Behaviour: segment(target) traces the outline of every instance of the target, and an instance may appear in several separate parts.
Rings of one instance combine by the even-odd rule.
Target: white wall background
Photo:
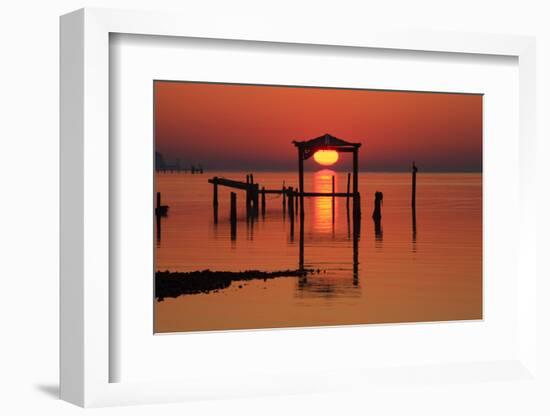
[[[307,30],[307,25],[321,25],[332,31],[347,25],[427,28],[447,30],[536,35],[538,40],[538,104],[540,219],[539,231],[540,275],[550,278],[548,263],[544,258],[550,246],[543,234],[550,235],[549,220],[541,215],[550,212],[547,160],[550,156],[550,31],[548,2],[543,0],[463,0],[459,1],[421,0],[300,1],[296,0],[261,1],[233,0],[229,1],[111,0],[68,1],[8,0],[3,3],[0,18],[1,61],[0,66],[0,185],[0,278],[1,284],[0,319],[0,413],[8,415],[27,414],[74,414],[82,411],[56,399],[58,380],[58,69],[58,16],[83,6],[168,10],[192,13],[207,24],[212,13],[221,14],[235,21],[256,16],[269,17],[282,25],[298,25]],[[439,386],[437,396],[421,387],[394,392],[389,386],[387,393],[373,397],[359,397],[344,393],[329,395],[269,398],[137,407],[93,410],[100,414],[148,414],[152,412],[171,414],[334,414],[443,414],[447,415],[482,414],[550,414],[550,406],[542,393],[527,383],[523,386],[500,384]],[[543,345],[540,358],[548,370],[550,320],[545,318],[539,324]],[[539,287],[541,311],[549,318],[547,302],[550,285],[543,279]]]

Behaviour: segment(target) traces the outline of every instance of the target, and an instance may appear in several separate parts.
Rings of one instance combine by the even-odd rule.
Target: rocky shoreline
[[[155,274],[155,296],[158,301],[161,301],[168,297],[175,298],[183,295],[205,293],[222,289],[229,287],[233,281],[265,280],[284,277],[303,277],[315,272],[313,269],[300,269],[265,272],[267,271],[251,270],[237,272],[225,271],[214,271],[206,269],[206,270],[187,272],[157,271]]]

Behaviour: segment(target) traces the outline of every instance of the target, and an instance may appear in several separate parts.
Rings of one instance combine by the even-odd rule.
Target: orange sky
[[[363,143],[359,155],[360,169],[371,171],[407,171],[413,159],[423,171],[482,171],[482,95],[475,95],[286,87],[155,81],[155,131],[156,149],[168,162],[180,158],[184,165],[201,163],[207,170],[294,170],[297,165],[297,154],[291,140],[305,140],[329,133],[344,140]],[[349,169],[351,157],[343,154],[334,169]],[[306,168],[319,167],[311,158],[306,163]]]

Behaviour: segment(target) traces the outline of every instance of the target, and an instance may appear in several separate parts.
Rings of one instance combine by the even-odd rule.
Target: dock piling
[[[237,200],[236,202],[237,197],[235,192],[231,192],[230,195],[230,211],[231,233],[231,239],[234,240],[236,239],[237,211]]]
[[[217,224],[218,220],[218,178],[214,177],[212,182],[213,184],[213,203],[214,219],[214,223]]]
[[[412,188],[411,205],[414,210],[416,206],[416,177],[418,169],[416,165],[415,166],[415,161],[413,161],[412,166]]]
[[[292,241],[294,238],[294,223],[295,219],[294,214],[294,199],[295,195],[294,191],[292,187],[288,187],[288,210],[290,221],[290,237]]]
[[[262,185],[261,196],[261,209],[262,217],[265,217],[266,205],[265,191],[265,187],[263,186]]]
[[[348,171],[347,178],[347,190],[346,203],[346,207],[348,214],[349,212],[349,203],[350,189],[350,185],[351,175]]]

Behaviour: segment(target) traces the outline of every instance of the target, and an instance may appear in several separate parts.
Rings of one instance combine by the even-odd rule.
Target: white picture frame
[[[407,377],[410,371],[383,368],[365,373],[346,370],[336,371],[323,383],[311,375],[282,374],[262,380],[235,380],[232,374],[221,374],[216,384],[206,379],[169,382],[110,382],[110,363],[117,358],[110,349],[110,310],[112,299],[109,295],[110,255],[109,250],[110,200],[109,113],[109,37],[112,33],[320,45],[331,45],[335,47],[376,48],[449,53],[517,56],[519,68],[519,94],[520,178],[520,234],[517,242],[518,266],[522,277],[517,295],[518,313],[518,355],[500,363],[486,362],[459,365],[447,363],[418,370],[418,379],[432,379],[435,373],[449,378],[477,382],[470,372],[494,371],[519,380],[536,377],[536,261],[534,180],[535,172],[535,39],[528,37],[463,33],[383,32],[362,29],[345,32],[328,32],[322,29],[305,31],[279,27],[276,23],[251,22],[250,27],[236,26],[221,19],[206,27],[189,16],[159,13],[93,9],[81,9],[61,18],[61,323],[60,355],[61,365],[61,398],[81,406],[97,406],[191,400],[196,398],[248,396],[267,394],[331,391],[345,388],[346,384],[373,385]]]

